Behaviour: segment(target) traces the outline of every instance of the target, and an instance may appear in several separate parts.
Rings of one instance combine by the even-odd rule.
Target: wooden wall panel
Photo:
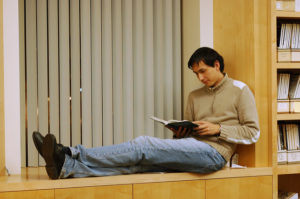
[[[8,192],[0,193],[0,198],[3,199],[20,199],[18,198],[27,199],[54,199],[54,190],[41,190],[37,191],[28,191],[12,192]]]
[[[245,199],[250,198],[248,199],[257,198],[272,198],[272,176],[260,176],[258,177],[231,178],[226,179],[206,180],[206,199],[224,198],[237,199],[241,198]]]
[[[170,182],[159,183],[139,184],[134,184],[133,187],[133,198],[136,199],[185,199],[189,198],[196,199],[204,199],[205,197],[205,182],[204,180],[200,181],[201,180],[197,181],[192,181]]]
[[[90,187],[78,188],[60,189],[56,189],[55,192],[55,198],[64,199],[81,199],[85,198],[92,199],[104,198],[115,199],[131,199],[132,197],[132,185],[116,185],[114,186],[110,186]]]
[[[271,165],[270,159],[271,153],[271,148],[269,140],[271,136],[269,135],[268,94],[268,79],[269,75],[268,58],[268,14],[268,0],[256,1],[245,0],[247,1],[231,0],[225,1],[221,0],[214,0],[214,48],[224,57],[225,67],[224,71],[232,78],[245,82],[251,89],[255,96],[259,118],[261,134],[259,141],[254,145],[248,146],[240,145],[238,151],[240,158],[240,164],[250,166],[267,166]]]

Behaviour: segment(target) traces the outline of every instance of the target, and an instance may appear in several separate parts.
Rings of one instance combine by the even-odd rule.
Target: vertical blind
[[[26,124],[27,140],[26,138],[27,166],[34,166],[43,165],[32,141],[32,132],[38,130],[45,136],[49,131],[56,136],[58,142],[68,146],[82,144],[87,147],[94,147],[121,143],[141,135],[146,135],[164,138],[169,138],[173,135],[161,125],[153,122],[149,117],[153,115],[165,119],[181,119],[181,33],[180,0],[24,0],[26,89]]]

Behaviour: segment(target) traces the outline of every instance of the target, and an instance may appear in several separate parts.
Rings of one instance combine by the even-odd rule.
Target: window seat
[[[44,167],[37,167],[35,168],[22,168],[22,172],[21,175],[2,176],[0,178],[0,192],[24,191],[33,190],[58,189],[68,188],[101,186],[116,185],[141,184],[150,183],[175,182],[182,181],[189,181],[208,180],[217,179],[238,178],[249,177],[268,176],[272,176],[272,167],[256,168],[235,169],[229,168],[225,168],[219,171],[209,174],[183,173],[151,173],[137,174],[113,176],[101,177],[77,178],[54,180],[49,179],[47,175]]]

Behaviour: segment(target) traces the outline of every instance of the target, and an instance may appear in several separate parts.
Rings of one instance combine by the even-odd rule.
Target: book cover
[[[165,125],[166,126],[176,129],[180,128],[178,127],[189,128],[193,128],[198,126],[198,125],[191,122],[192,121],[182,120],[164,120],[153,116],[149,118],[154,119],[152,120],[156,121]]]

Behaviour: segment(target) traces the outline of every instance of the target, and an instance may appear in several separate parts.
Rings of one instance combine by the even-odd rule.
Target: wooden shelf
[[[299,174],[300,172],[300,164],[292,164],[288,165],[278,165],[277,169],[278,175],[293,174]]]
[[[277,69],[300,69],[300,62],[296,63],[287,62],[285,63],[276,63],[276,65],[275,65]]]
[[[273,16],[276,16],[278,18],[299,18],[300,20],[300,12],[286,11],[275,11],[275,15]]]
[[[285,120],[300,120],[300,113],[288,113],[286,114],[277,114],[277,119],[278,121]]]

